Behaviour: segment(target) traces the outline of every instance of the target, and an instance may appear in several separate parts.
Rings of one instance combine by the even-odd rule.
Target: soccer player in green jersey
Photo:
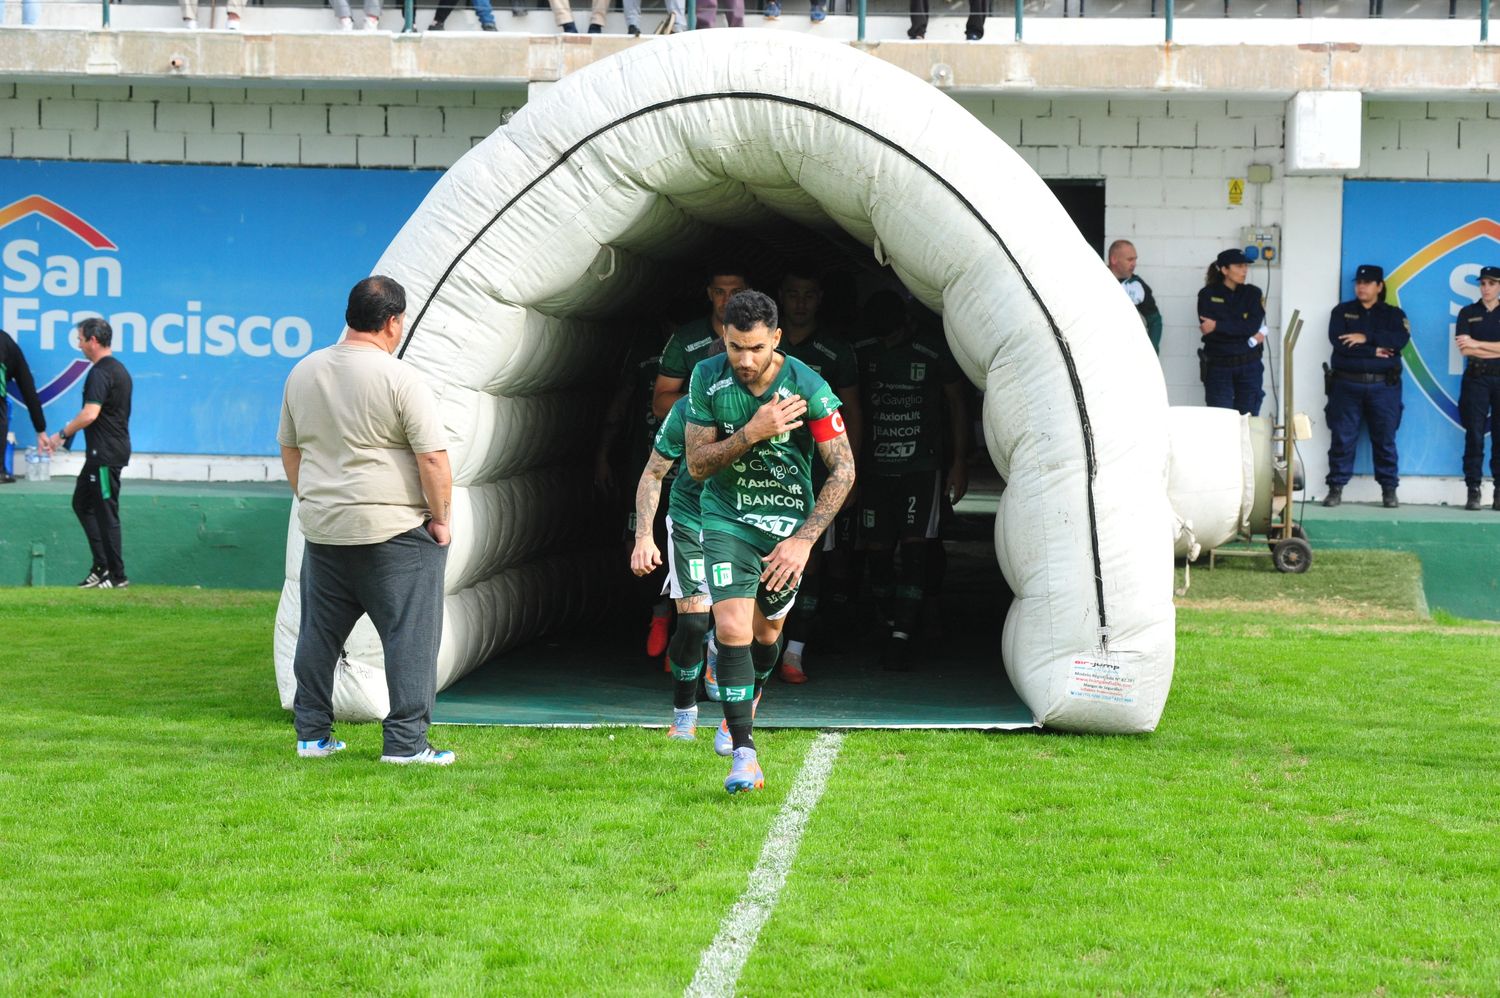
[[[865,305],[863,327],[872,336],[856,344],[861,363],[869,432],[864,450],[859,507],[860,546],[871,553],[871,577],[877,591],[888,590],[894,577],[893,622],[882,657],[884,668],[898,670],[908,668],[911,637],[921,617],[930,542],[938,537],[946,454],[951,454],[946,476],[948,499],[956,503],[967,491],[968,418],[961,374],[940,335],[916,332],[900,295],[882,290]],[[899,543],[901,568],[895,572],[894,554]]]
[[[859,398],[859,367],[853,344],[825,328],[818,318],[823,297],[822,280],[812,268],[800,265],[791,267],[782,280],[779,291],[783,335],[780,348],[787,356],[800,360],[831,385],[842,403],[840,411],[857,461],[862,429]],[[791,612],[785,629],[786,647],[776,673],[785,683],[798,684],[805,683],[804,649],[813,625],[822,592],[823,564],[828,561],[834,586],[830,595],[835,600],[847,599],[848,565],[837,563],[851,552],[835,550],[841,538],[852,540],[852,512],[845,508],[814,550],[807,565],[795,609]],[[815,493],[826,479],[826,468],[817,460],[812,473]]]
[[[855,480],[854,460],[836,394],[806,365],[777,351],[781,336],[775,302],[763,293],[747,290],[732,297],[725,309],[725,354],[701,362],[692,372],[686,430],[686,457],[689,473],[704,484],[701,500],[702,540],[718,648],[717,677],[734,759],[724,786],[731,794],[764,786],[752,735],[754,697],[776,664],[782,623],[795,598],[810,552],[843,504]],[[814,448],[828,468],[828,480],[813,500],[811,466]]]
[[[700,535],[700,497],[703,485],[687,474],[678,473],[671,487],[668,510],[668,561],[665,593],[675,601],[678,619],[667,652],[674,679],[674,719],[667,736],[681,741],[694,739],[697,719],[697,685],[704,666],[704,642],[710,626],[708,593]],[[684,452],[685,411],[688,404],[685,398],[676,402],[657,431],[654,446],[637,486],[635,502],[636,518],[635,544],[630,558],[634,575],[647,576],[663,563],[652,529],[665,476]]]
[[[655,384],[653,411],[658,419],[663,418],[677,400],[685,395],[689,378],[699,361],[723,351],[723,342],[725,307],[732,296],[749,287],[744,271],[732,266],[720,266],[710,272],[705,292],[712,307],[710,314],[682,325],[672,334],[662,352]]]

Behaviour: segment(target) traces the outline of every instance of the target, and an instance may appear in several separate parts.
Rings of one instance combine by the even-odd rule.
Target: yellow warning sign
[[[1230,205],[1237,206],[1242,204],[1245,185],[1244,178],[1230,178],[1228,186],[1228,202]]]

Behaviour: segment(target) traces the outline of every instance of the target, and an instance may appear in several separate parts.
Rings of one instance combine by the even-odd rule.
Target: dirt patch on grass
[[[1284,619],[1305,617],[1326,620],[1430,623],[1427,617],[1414,611],[1401,610],[1334,597],[1306,600],[1281,597],[1251,599],[1228,597],[1195,599],[1190,597],[1179,597],[1176,602],[1179,608],[1210,611],[1239,612]]]

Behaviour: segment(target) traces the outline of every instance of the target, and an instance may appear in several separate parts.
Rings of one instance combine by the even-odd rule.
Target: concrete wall
[[[1251,281],[1268,293],[1268,323],[1278,331],[1294,307],[1312,323],[1299,366],[1300,399],[1320,432],[1302,451],[1319,495],[1326,452],[1319,365],[1326,356],[1320,325],[1340,296],[1338,246],[1343,178],[1284,176],[1285,101],[1277,99],[1240,99],[965,96],[959,100],[1049,179],[1102,180],[1105,185],[1107,238],[1130,238],[1139,248],[1141,274],[1154,288],[1165,319],[1161,363],[1173,404],[1201,404],[1194,300],[1208,262],[1220,249],[1239,244],[1241,227],[1255,222],[1284,225],[1280,266],[1253,268]],[[478,89],[362,89],[193,86],[182,84],[0,84],[0,154],[23,158],[153,162],[411,168],[448,166],[525,101],[525,89],[516,85]],[[1398,179],[1500,179],[1500,100],[1366,102],[1361,167],[1352,176]],[[262,480],[281,476],[275,462],[148,457],[136,472],[159,478],[197,478],[205,474]],[[1246,176],[1251,163],[1271,166],[1271,183],[1247,186],[1241,206],[1229,204],[1229,180]],[[1435,482],[1431,497],[1448,498],[1451,482]],[[1360,499],[1358,479],[1348,495]]]
[[[0,155],[18,158],[177,163],[405,168],[447,167],[505,121],[526,98],[523,88],[484,90],[346,89],[0,83]]]
[[[1105,182],[1107,239],[1129,238],[1139,250],[1138,272],[1152,287],[1164,317],[1161,360],[1173,404],[1201,404],[1196,353],[1200,341],[1195,300],[1208,263],[1223,249],[1240,244],[1240,227],[1256,222],[1278,224],[1282,221],[1284,102],[1245,100],[965,99],[964,105],[1009,143],[1046,179],[1099,179]],[[1250,281],[1269,293],[1268,324],[1280,323],[1281,267],[1255,267]],[[1245,177],[1250,163],[1270,164],[1275,179],[1261,188],[1247,186],[1241,206],[1228,203],[1229,179]]]

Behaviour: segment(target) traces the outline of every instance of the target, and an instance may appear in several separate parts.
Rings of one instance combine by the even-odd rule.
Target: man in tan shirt
[[[443,574],[450,534],[451,477],[445,432],[430,390],[419,374],[392,356],[404,336],[405,291],[390,277],[374,276],[357,283],[349,295],[344,340],[299,361],[286,382],[278,436],[283,464],[298,504],[298,519],[306,540],[301,576],[301,617],[294,667],[297,689],[293,704],[299,757],[326,757],[346,746],[332,737],[332,693],[335,665],[357,620],[368,613],[383,643],[390,710],[384,722],[383,762],[449,765],[455,753],[433,749],[426,740],[435,694],[435,674],[443,611]]]

